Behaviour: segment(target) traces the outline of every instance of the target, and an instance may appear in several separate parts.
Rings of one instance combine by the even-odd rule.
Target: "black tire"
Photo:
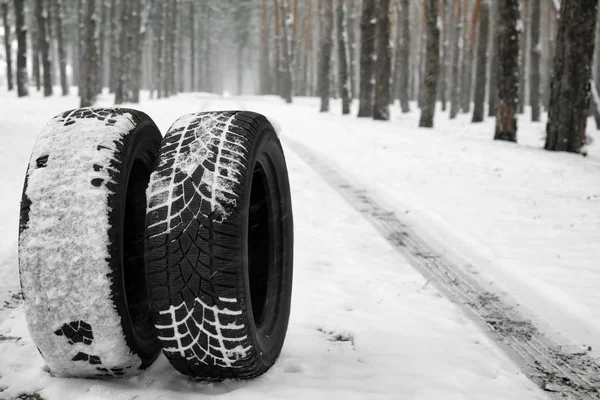
[[[173,366],[183,374],[209,380],[256,377],[272,366],[280,353],[286,335],[291,303],[293,258],[293,220],[287,168],[280,142],[271,124],[261,115],[249,112],[231,111],[189,114],[176,121],[164,138],[158,162],[151,177],[148,196],[147,233],[146,249],[152,307],[163,351]]]
[[[131,109],[85,108],[66,112],[53,118],[46,126],[36,141],[27,171],[21,205],[19,237],[19,268],[29,332],[51,372],[58,376],[98,377],[133,375],[150,365],[160,352],[160,344],[157,340],[150,311],[145,275],[143,235],[145,227],[146,201],[145,192],[162,138],[154,122],[145,114]]]

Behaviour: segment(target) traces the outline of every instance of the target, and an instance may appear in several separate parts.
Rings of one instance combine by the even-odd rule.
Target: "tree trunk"
[[[440,56],[440,30],[438,26],[438,0],[424,0],[423,5],[426,9],[426,32],[427,30],[425,69],[422,88],[423,92],[423,97],[419,127],[433,127],[437,94],[437,84],[439,72]]]
[[[282,44],[281,48],[282,52],[281,63],[281,94],[286,103],[291,103],[294,87],[293,76],[292,31],[292,26],[295,16],[289,9],[289,6],[287,0],[278,0],[280,7],[281,22],[283,35],[281,40]]]
[[[498,107],[494,140],[517,141],[517,124],[516,113],[518,104],[519,88],[519,31],[517,26],[520,15],[519,12],[519,0],[506,0],[498,3],[498,10],[499,16],[497,29],[498,33]]]
[[[143,52],[136,49],[142,49],[145,45],[149,22],[154,0],[146,0],[143,3],[138,0],[137,2],[139,15],[136,18],[136,23],[134,26],[136,29],[136,34],[135,45],[132,52],[132,57],[134,57],[132,91],[132,96],[131,101],[134,103],[139,103],[141,86],[142,86],[142,61],[141,56]]]
[[[376,14],[375,0],[363,0],[363,7],[361,19],[361,46],[360,69],[360,83],[359,106],[358,117],[373,117],[374,83],[375,55]]]
[[[83,89],[80,93],[81,102],[79,107],[91,107],[96,99],[97,91],[97,83],[98,75],[97,66],[98,50],[97,23],[98,19],[96,13],[95,0],[86,0],[86,12],[85,19],[86,23],[82,62],[81,68],[83,85],[81,86]]]
[[[120,49],[119,40],[120,36],[118,12],[120,2],[116,0],[111,0],[110,25],[110,54],[109,77],[109,92],[114,93],[116,89],[118,78],[119,54],[119,47]],[[158,22],[163,22],[160,18]]]
[[[391,72],[391,51],[390,25],[389,10],[390,12],[389,0],[377,0],[377,27],[376,50],[375,83],[373,117],[376,120],[389,120],[389,109],[391,90],[390,86]]]
[[[598,0],[563,0],[561,4],[556,46],[556,54],[554,59],[547,127],[545,149],[557,151],[580,152],[586,138],[586,126],[590,97],[591,64],[594,48],[594,38]]]
[[[10,33],[10,28],[8,20],[8,1],[2,3],[3,20],[4,30],[5,53],[6,55],[7,79],[8,91],[13,90],[13,81],[12,58],[11,44]]]
[[[99,6],[101,10],[101,15],[99,31],[98,33],[99,37],[99,48],[97,72],[98,76],[97,81],[97,90],[98,94],[102,94],[102,89],[104,85],[105,67],[104,61],[106,52],[106,32],[110,30],[106,28],[106,24],[108,17],[108,0],[99,0],[100,2]]]
[[[498,15],[496,2],[492,2],[491,7],[491,29],[490,37],[491,35],[490,48],[490,58],[488,88],[488,117],[496,117],[497,107],[498,91],[497,86],[498,66],[498,62],[497,29],[497,17]]]
[[[195,43],[196,35],[196,10],[194,2],[190,2],[189,28],[190,30],[190,63],[189,61],[190,69],[190,91],[196,91],[196,41]]]
[[[167,6],[164,1],[157,1],[157,11],[156,36],[158,37],[157,44],[157,59],[158,59],[155,78],[158,98],[163,98],[165,94],[164,91],[165,69],[165,26]]]
[[[128,83],[127,74],[129,66],[128,37],[128,31],[130,28],[130,14],[131,10],[130,7],[131,1],[124,0],[120,2],[121,10],[120,20],[121,20],[119,35],[119,59],[116,79],[115,98],[115,104],[122,104],[127,98]]]
[[[481,0],[474,0],[474,4],[473,8],[468,41],[463,44],[466,48],[464,53],[463,66],[463,86],[461,95],[462,101],[461,109],[463,113],[469,113],[470,111],[473,77],[473,65],[476,36],[480,11],[480,6]],[[467,31],[467,27],[465,23],[465,38]],[[465,13],[465,22],[467,19]]]
[[[487,73],[487,54],[489,26],[489,0],[481,0],[479,20],[477,54],[476,75],[474,99],[474,109],[472,122],[482,122],[484,118],[484,106],[486,90]]]
[[[329,110],[330,91],[331,81],[331,58],[333,46],[333,11],[332,0],[323,0],[323,9],[320,10],[321,16],[321,46],[319,66],[318,86],[319,94],[321,101],[320,112],[328,112]]]
[[[67,78],[67,60],[65,48],[64,37],[63,12],[62,0],[54,0],[54,12],[56,27],[56,35],[58,48],[58,52],[60,77],[60,83],[63,97],[69,95],[70,90]]]
[[[449,9],[450,4],[448,0],[440,0],[440,11],[439,9],[440,17],[443,22],[442,28],[443,28],[441,39],[442,41],[441,45],[442,47],[441,51],[442,57],[440,68],[441,73],[440,76],[440,80],[438,86],[438,95],[442,111],[446,111],[447,107],[447,103],[448,81],[447,76],[449,68],[449,59],[450,55],[449,48],[449,36],[451,20],[450,19],[452,14]]]
[[[540,0],[532,0],[531,5],[531,21],[530,32],[531,36],[530,43],[530,101],[532,116],[531,114],[532,121],[540,121],[540,60],[541,56],[540,33],[541,10],[540,5]]]
[[[41,76],[40,53],[40,41],[38,31],[38,23],[36,20],[36,16],[35,12],[30,14],[29,21],[31,28],[31,48],[32,66],[32,70],[33,80],[37,91],[41,91]]]
[[[25,24],[25,17],[24,0],[14,0],[16,34],[18,46],[16,64],[16,73],[17,93],[18,97],[28,96],[28,84],[27,61],[27,27]]]
[[[350,82],[351,78],[348,63],[348,33],[346,16],[347,14],[346,5],[344,0],[336,0],[336,5],[338,29],[337,33],[338,53],[339,83],[342,102],[342,114],[349,114],[351,101],[350,92]]]
[[[521,30],[520,35],[521,35],[520,42],[520,53],[519,58],[520,62],[519,79],[519,96],[518,113],[523,115],[526,98],[526,86],[527,59],[528,29],[528,22],[529,16],[528,11],[528,0],[522,0]]]
[[[455,0],[454,15],[454,21],[455,27],[454,32],[454,36],[452,41],[454,45],[452,61],[452,75],[450,97],[451,104],[450,109],[450,119],[456,118],[460,107],[460,55],[462,46],[461,45],[461,36],[463,23],[462,14],[462,7],[461,0]]]
[[[37,24],[38,42],[40,45],[40,50],[42,62],[44,95],[46,97],[52,95],[52,67],[50,57],[50,42],[48,34],[48,19],[46,11],[44,8],[44,0],[35,0],[35,11]]]
[[[403,113],[407,113],[410,112],[409,100],[410,66],[410,11],[409,0],[401,0],[397,2],[398,12],[398,27],[399,31],[397,49],[398,54],[397,57],[398,61],[396,64],[398,71],[397,75],[399,81],[398,85],[400,106]]]

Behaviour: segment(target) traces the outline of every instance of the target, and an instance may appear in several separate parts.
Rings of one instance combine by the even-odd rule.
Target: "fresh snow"
[[[0,121],[4,143],[0,156],[2,192],[0,217],[0,303],[6,302],[0,313],[0,399],[38,391],[44,399],[194,399],[200,396],[224,395],[228,399],[309,399],[544,399],[548,398],[461,308],[446,299],[432,282],[426,280],[358,213],[285,144],[287,136],[328,157],[349,179],[361,184],[451,259],[489,287],[490,292],[516,300],[522,313],[531,317],[539,328],[580,350],[591,346],[591,357],[600,357],[600,305],[598,260],[600,255],[600,137],[592,131],[595,142],[589,146],[588,157],[542,151],[544,123],[530,123],[527,116],[519,116],[519,144],[492,141],[493,121],[471,125],[466,114],[451,122],[445,112],[436,114],[436,129],[418,129],[418,111],[400,115],[397,105],[392,108],[392,121],[382,122],[339,115],[340,104],[334,100],[331,114],[318,114],[318,99],[295,99],[291,106],[274,97],[222,97],[205,94],[189,94],[132,105],[154,118],[163,134],[179,116],[191,112],[242,108],[264,113],[278,122],[290,174],[295,220],[295,265],[292,310],[288,335],[281,356],[273,368],[262,377],[249,381],[214,383],[196,382],[176,373],[163,356],[141,376],[116,380],[57,379],[48,374],[26,328],[23,307],[18,298],[17,234],[19,206],[24,175],[35,138],[53,115],[78,105],[74,96],[45,99],[33,90],[31,98],[17,99],[14,93],[0,92]],[[98,105],[111,105],[109,96],[104,96]]]

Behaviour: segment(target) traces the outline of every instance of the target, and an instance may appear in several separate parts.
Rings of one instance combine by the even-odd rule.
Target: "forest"
[[[6,66],[0,73],[0,81],[22,98],[32,90],[43,91],[44,96],[66,95],[76,87],[83,106],[90,106],[104,89],[114,94],[114,104],[140,102],[140,91],[148,91],[151,98],[165,98],[183,92],[208,92],[220,94],[277,95],[290,104],[296,96],[319,96],[321,113],[329,111],[331,98],[340,98],[344,114],[349,113],[352,101],[359,102],[357,118],[390,119],[390,107],[400,107],[403,113],[418,106],[421,127],[433,127],[436,109],[449,110],[450,120],[460,113],[471,114],[473,124],[495,117],[495,131],[489,133],[495,140],[518,141],[518,119],[538,121],[547,113],[545,149],[585,154],[587,120],[592,114],[600,127],[600,99],[598,95],[600,80],[600,54],[597,0],[186,0],[1,0],[3,48],[0,59]]]

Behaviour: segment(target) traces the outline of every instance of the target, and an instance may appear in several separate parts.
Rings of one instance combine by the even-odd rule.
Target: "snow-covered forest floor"
[[[417,128],[419,113],[401,114],[395,106],[390,123],[339,115],[337,101],[331,114],[318,114],[318,100],[297,98],[291,106],[274,97],[223,97],[206,94],[184,94],[161,100],[146,100],[134,107],[146,112],[156,121],[163,134],[178,116],[193,111],[243,108],[268,114],[280,127],[291,179],[295,226],[295,263],[292,313],[285,347],[276,365],[260,379],[242,382],[205,383],[192,381],[172,370],[163,356],[146,372],[135,378],[116,380],[57,379],[50,376],[28,334],[18,292],[17,240],[19,205],[26,165],[37,134],[52,116],[78,105],[77,96],[44,99],[37,93],[26,99],[17,99],[13,93],[0,92],[0,185],[0,399],[14,399],[24,393],[38,393],[44,399],[191,399],[200,396],[233,399],[309,399],[543,399],[550,395],[528,379],[520,362],[503,351],[485,324],[475,322],[460,304],[450,301],[434,280],[426,278],[358,211],[321,177],[306,158],[306,150],[326,159],[329,166],[366,191],[407,225],[407,229],[428,243],[443,258],[469,276],[486,292],[509,305],[568,352],[583,352],[593,359],[600,359],[600,136],[588,125],[593,138],[588,157],[542,151],[545,123],[530,123],[528,115],[520,116],[518,144],[493,141],[493,120],[472,125],[468,114],[450,122],[446,113],[437,112],[434,130]],[[104,95],[97,105],[111,105],[111,99]]]

